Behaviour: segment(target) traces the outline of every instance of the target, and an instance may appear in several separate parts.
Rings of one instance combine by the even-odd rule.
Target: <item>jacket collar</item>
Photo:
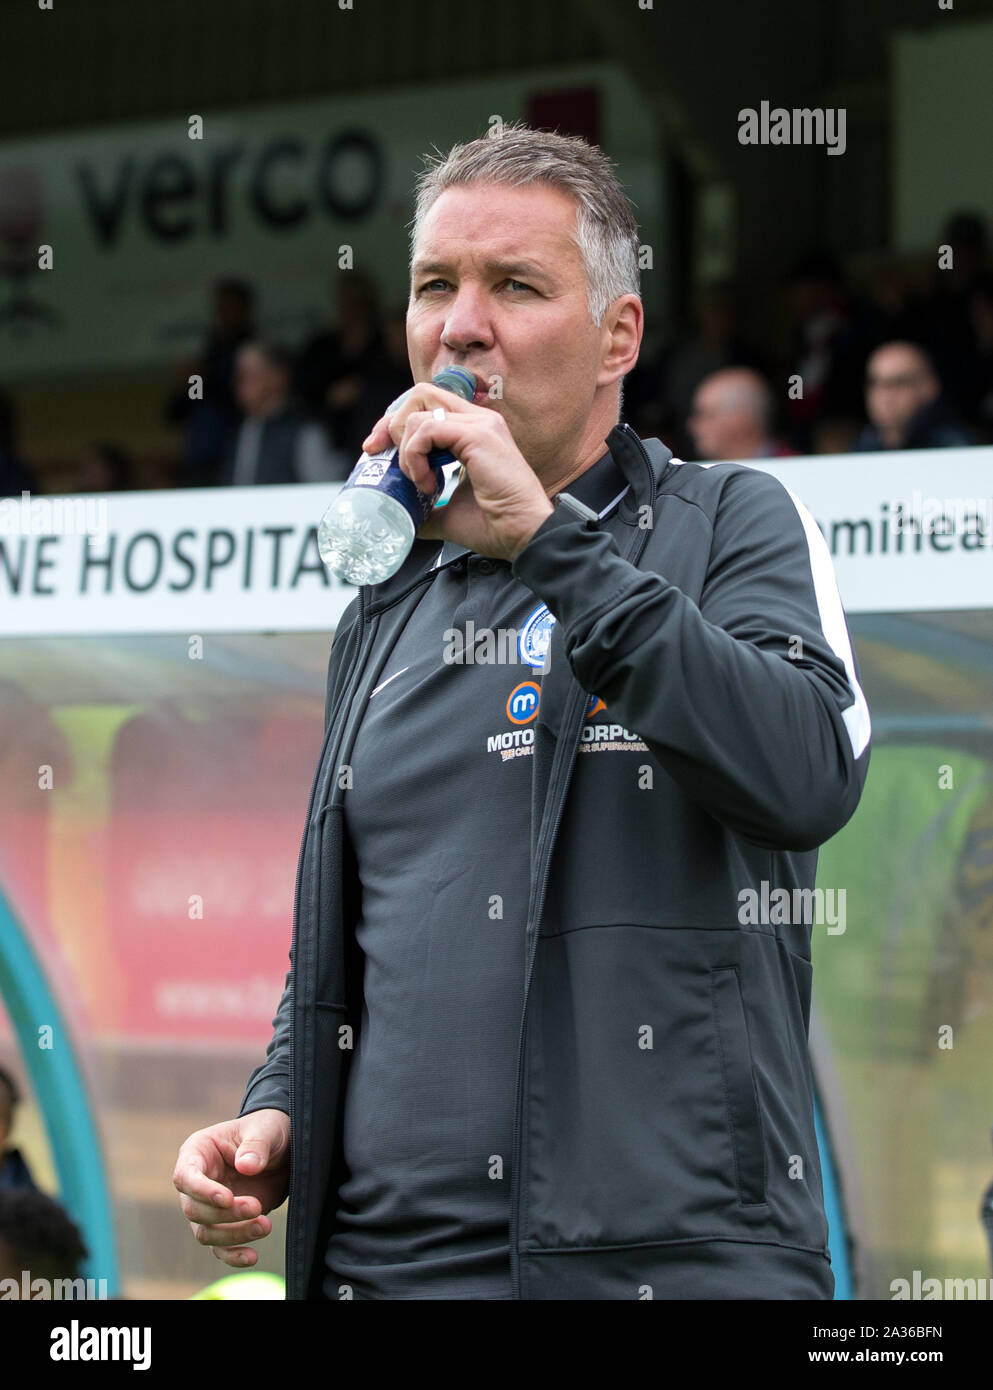
[[[637,526],[643,504],[651,506],[672,457],[671,451],[654,439],[644,444],[630,425],[623,423],[613,427],[605,441],[608,453],[628,486],[618,506],[611,511],[605,521],[606,528],[615,531],[618,525]],[[396,574],[381,584],[364,587],[362,607],[366,618],[370,618],[396,603],[439,567],[454,562],[470,550],[447,539],[439,546],[438,540],[415,540],[407,558]],[[600,472],[596,464],[566,489],[585,502],[584,491],[590,494],[590,506],[599,498]]]

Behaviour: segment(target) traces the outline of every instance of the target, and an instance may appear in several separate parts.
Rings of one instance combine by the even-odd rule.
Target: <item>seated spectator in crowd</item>
[[[239,485],[334,481],[346,478],[355,460],[329,447],[323,425],[311,419],[291,400],[292,356],[282,347],[258,339],[242,344],[236,353],[235,376],[236,398],[245,418],[229,437],[218,483]]]
[[[723,281],[699,289],[693,308],[693,332],[677,342],[666,356],[663,367],[663,405],[669,417],[682,421],[689,414],[696,389],[703,379],[723,369],[738,366],[758,370],[760,363],[759,355],[742,336],[738,322],[737,300],[731,282]]]
[[[31,1280],[44,1279],[50,1284],[57,1280],[75,1280],[81,1278],[80,1266],[89,1254],[79,1230],[57,1200],[35,1189],[0,1191],[0,1280],[11,1279],[22,1285],[22,1272],[27,1272]],[[41,1292],[32,1288],[31,1298],[39,1297]]]
[[[971,435],[960,425],[943,400],[941,384],[928,353],[914,343],[897,341],[884,344],[873,352],[867,363],[865,400],[869,422],[852,446],[854,452],[967,446],[975,442]]]
[[[226,276],[213,286],[210,327],[201,356],[177,364],[176,386],[165,407],[165,421],[172,425],[184,424],[188,430],[177,486],[210,485],[221,466],[228,437],[241,418],[234,390],[234,361],[237,348],[255,334],[254,293],[246,281]],[[199,401],[189,397],[189,376],[199,374],[203,380],[203,397]]]
[[[36,1186],[25,1159],[17,1147],[6,1147],[12,1129],[14,1116],[20,1095],[13,1077],[4,1069],[0,1067],[0,1192],[19,1188],[35,1189]]]
[[[761,376],[750,368],[734,367],[716,372],[705,378],[695,393],[692,410],[687,422],[699,460],[740,460],[789,456],[793,452],[773,436],[773,400],[771,391]]]
[[[624,414],[641,436],[655,435],[666,440],[679,456],[690,443],[682,434],[698,384],[707,376],[720,369],[738,365],[764,370],[765,361],[743,335],[739,323],[738,297],[732,281],[724,280],[701,286],[695,292],[690,312],[691,324],[664,348],[652,350],[651,334],[647,334],[636,366],[623,381]]]
[[[82,452],[77,492],[107,493],[132,489],[135,485],[134,476],[134,462],[127,450],[110,441],[96,441],[86,446]]]
[[[336,284],[337,320],[334,326],[321,331],[308,341],[299,355],[294,381],[295,391],[308,411],[325,425],[333,446],[342,450],[354,461],[361,453],[361,443],[368,433],[369,421],[360,417],[358,403],[370,374],[382,365],[384,345],[376,288],[370,277],[360,270],[339,272]]]
[[[788,374],[802,377],[803,394],[788,398],[785,403],[793,446],[806,454],[814,448],[813,424],[827,415],[838,419],[860,414],[862,384],[867,356],[885,337],[885,319],[878,306],[849,287],[835,256],[821,251],[804,256],[792,269],[786,285],[786,307],[791,327],[791,348]]]

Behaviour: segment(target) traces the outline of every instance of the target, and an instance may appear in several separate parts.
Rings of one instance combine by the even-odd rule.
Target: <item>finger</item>
[[[422,382],[411,388],[395,409],[388,409],[376,423],[362,445],[364,452],[374,452],[388,446],[390,440],[398,444],[402,437],[406,421],[412,414],[431,411],[438,406],[442,406],[448,411],[472,411],[479,408],[464,400],[456,393],[437,386],[430,382]]]
[[[195,1150],[180,1157],[173,1175],[173,1183],[179,1192],[220,1207],[230,1207],[233,1202],[233,1194],[230,1189],[208,1177],[205,1172],[206,1160],[202,1153]]]
[[[391,440],[387,423],[390,417],[388,414],[379,418],[362,442],[362,449],[364,453],[372,454],[386,447]]]
[[[254,1265],[259,1261],[257,1252],[246,1247],[237,1247],[230,1249],[216,1248],[212,1248],[212,1253],[217,1259],[226,1264],[235,1267],[242,1267]]]
[[[269,1163],[270,1153],[270,1141],[257,1134],[249,1134],[243,1138],[234,1155],[233,1164],[238,1172],[250,1176],[262,1173]]]
[[[429,495],[433,494],[442,475],[428,463],[428,451],[435,445],[432,426],[439,424],[431,415],[422,412],[408,418],[406,429],[401,441],[398,461],[402,471],[410,478],[421,491]]]
[[[217,1225],[190,1222],[195,1239],[201,1244],[213,1246],[224,1247],[240,1245],[246,1241],[260,1239],[270,1234],[272,1227],[271,1221],[264,1216],[249,1222],[235,1222]]]
[[[462,477],[468,472],[463,457],[469,446],[469,438],[475,426],[464,417],[452,418],[446,407],[444,417],[434,411],[422,412],[415,416],[408,417],[407,430],[400,444],[399,460],[401,467],[407,462],[410,471],[406,470],[423,492],[433,492],[432,474],[441,477],[440,465],[436,471],[427,457],[432,449],[448,450],[460,460]]]
[[[261,1204],[257,1198],[249,1197],[236,1197],[232,1206],[222,1208],[210,1203],[196,1200],[184,1195],[179,1202],[184,1216],[192,1223],[196,1222],[214,1224],[236,1220],[249,1220],[261,1215]]]
[[[433,497],[439,485],[445,483],[441,467],[435,468],[428,462],[425,450],[417,453],[407,455],[405,462],[401,464],[402,471],[408,476],[421,493],[429,497]]]

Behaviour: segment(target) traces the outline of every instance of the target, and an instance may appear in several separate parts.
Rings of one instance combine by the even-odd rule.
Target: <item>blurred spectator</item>
[[[6,1147],[13,1125],[14,1115],[21,1096],[13,1078],[5,1069],[0,1068],[0,1192],[20,1188],[35,1189],[36,1185],[25,1160],[19,1149]]]
[[[740,334],[735,293],[730,282],[722,282],[701,288],[693,310],[693,331],[674,345],[663,363],[662,397],[665,409],[672,418],[682,420],[689,414],[695,391],[704,378],[722,369],[735,366],[759,369],[763,364],[758,355]]]
[[[793,452],[772,434],[773,400],[771,391],[761,376],[749,368],[735,367],[719,371],[705,378],[696,391],[688,425],[695,444],[698,458],[709,460],[739,460],[788,456]]]
[[[0,1279],[12,1279],[21,1284],[22,1271],[27,1271],[33,1279],[59,1280],[80,1278],[80,1265],[89,1253],[77,1227],[57,1200],[35,1189],[23,1189],[15,1191],[0,1191]]]
[[[976,441],[963,429],[943,400],[941,384],[929,356],[920,346],[910,342],[892,342],[879,346],[867,363],[865,400],[869,423],[852,446],[853,451],[953,447],[969,445]]]
[[[791,326],[792,344],[789,374],[801,377],[803,395],[787,402],[793,442],[797,449],[808,453],[813,447],[813,422],[827,415],[837,418],[860,417],[862,382],[868,353],[885,337],[885,320],[875,303],[848,290],[836,258],[821,252],[808,255],[794,266],[787,283],[787,305]]]
[[[881,331],[876,347],[883,341],[915,338],[919,313],[918,303],[912,289],[912,281],[918,269],[889,253],[881,253],[871,258],[862,277],[865,291],[876,311]]]
[[[354,408],[354,438],[350,441],[355,454],[347,454],[351,464],[361,455],[361,442],[370,428],[390,404],[413,384],[408,354],[406,334],[406,305],[396,307],[385,321],[383,328],[383,346],[381,354],[363,375],[363,386]]]
[[[731,281],[722,281],[700,287],[693,302],[691,327],[664,350],[654,356],[643,351],[635,368],[624,380],[625,414],[641,434],[677,439],[690,412],[695,390],[704,378],[724,367],[745,366],[764,371],[766,363],[743,336],[739,328],[737,298]]]
[[[87,446],[82,453],[77,491],[101,493],[128,490],[134,487],[134,460],[127,450],[110,441],[96,441]]]
[[[346,478],[354,461],[329,447],[323,425],[310,419],[291,401],[292,356],[281,346],[253,339],[237,348],[235,367],[236,398],[245,418],[229,437],[218,481],[237,485],[328,481]]]
[[[368,431],[368,422],[360,419],[357,407],[370,373],[382,365],[384,346],[376,289],[370,277],[358,269],[339,273],[336,284],[337,324],[313,336],[299,355],[294,384],[297,393],[308,410],[326,425],[332,443],[354,460],[361,452],[361,443]]]
[[[17,444],[17,427],[16,408],[12,397],[0,387],[0,497],[19,496],[22,491],[38,492],[37,480],[32,472],[19,456]]]
[[[212,291],[211,320],[202,356],[177,364],[177,385],[165,406],[165,420],[172,425],[185,424],[188,430],[178,486],[197,486],[208,484],[214,479],[222,463],[226,440],[241,418],[234,390],[234,358],[237,347],[255,334],[254,293],[246,281],[229,277],[217,280]],[[203,377],[203,400],[191,400],[189,396],[189,377],[195,373]]]

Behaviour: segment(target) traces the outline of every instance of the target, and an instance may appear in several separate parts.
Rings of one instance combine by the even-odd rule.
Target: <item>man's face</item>
[[[893,346],[877,350],[868,360],[866,382],[866,409],[871,422],[879,429],[905,428],[920,409],[935,399],[940,389],[937,381],[927,363],[920,355],[907,348]]]
[[[256,348],[244,347],[236,356],[235,389],[239,406],[249,415],[264,414],[285,397],[287,389],[285,373]]]
[[[600,364],[602,331],[590,321],[584,264],[573,238],[577,206],[571,197],[549,186],[512,187],[498,184],[481,184],[447,189],[426,213],[414,255],[407,325],[407,344],[414,381],[428,381],[446,364],[464,365],[481,379],[476,401],[502,413],[518,447],[536,472],[557,461],[562,451],[575,448],[590,417]],[[493,377],[501,378],[503,398],[488,395]]]
[[[718,382],[702,384],[696,391],[688,423],[699,457],[710,460],[733,459],[741,456],[744,440],[749,439],[753,422],[748,412],[728,400],[726,388]]]

